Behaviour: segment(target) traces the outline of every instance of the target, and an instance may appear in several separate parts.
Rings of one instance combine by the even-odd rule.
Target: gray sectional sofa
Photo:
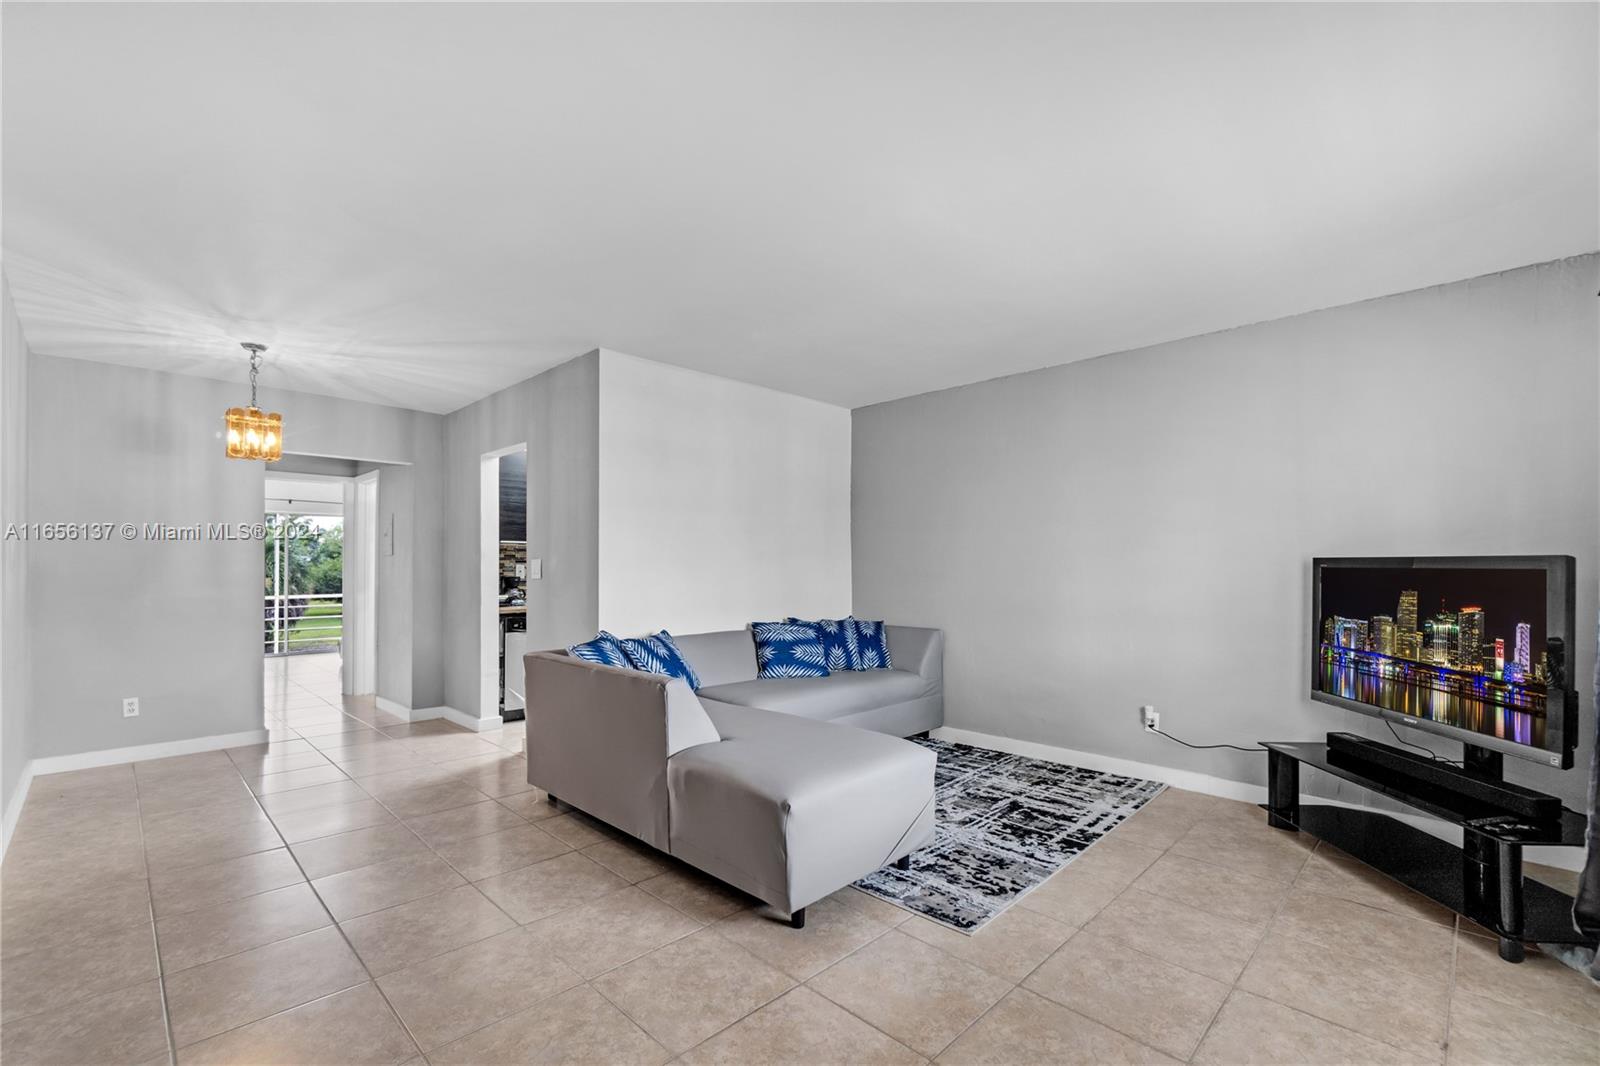
[[[674,637],[702,684],[697,694],[682,680],[590,663],[558,651],[526,655],[528,781],[547,793],[788,913],[799,928],[807,905],[892,862],[901,862],[933,838],[933,754],[900,738],[938,728],[943,722],[943,635],[940,630],[887,626],[892,669],[836,673],[827,678],[758,679],[753,638],[748,629]]]

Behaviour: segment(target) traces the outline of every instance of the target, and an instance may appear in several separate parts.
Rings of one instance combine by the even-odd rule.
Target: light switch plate
[[[526,578],[531,579],[542,579],[542,560],[538,558],[531,558],[526,565]]]

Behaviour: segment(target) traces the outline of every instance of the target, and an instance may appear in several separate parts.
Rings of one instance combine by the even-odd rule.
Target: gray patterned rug
[[[1159,782],[1119,776],[1022,756],[937,740],[916,740],[937,754],[935,840],[911,856],[911,870],[887,867],[856,883],[858,889],[970,935],[1069,862],[1164,789]]]

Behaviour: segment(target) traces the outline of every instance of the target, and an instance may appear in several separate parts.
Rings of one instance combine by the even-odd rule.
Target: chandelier
[[[225,415],[226,427],[226,454],[228,458],[274,462],[282,457],[282,416],[278,413],[265,414],[256,406],[257,394],[257,376],[265,346],[258,343],[244,342],[241,346],[249,352],[251,393],[250,407],[246,408],[235,407],[228,409]]]

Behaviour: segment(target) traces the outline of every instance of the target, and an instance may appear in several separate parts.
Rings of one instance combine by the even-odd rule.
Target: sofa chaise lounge
[[[939,727],[943,721],[943,634],[940,630],[887,626],[892,669],[838,672],[827,678],[758,679],[754,641],[748,629],[674,637],[702,684],[697,694],[681,679],[589,663],[559,650],[525,655],[528,781],[552,796],[769,904],[803,927],[805,906],[892,862],[902,864],[934,835],[933,753],[901,738]]]

